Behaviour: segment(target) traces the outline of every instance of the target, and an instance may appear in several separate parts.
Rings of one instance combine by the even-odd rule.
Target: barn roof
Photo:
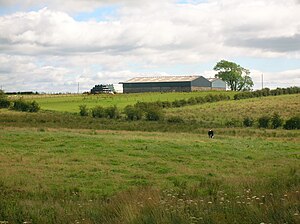
[[[156,77],[139,77],[133,78],[123,83],[139,83],[156,82],[183,82],[192,81],[202,76],[160,76]]]
[[[208,81],[213,82],[217,80],[221,80],[218,78],[207,78],[207,80],[210,80]]]

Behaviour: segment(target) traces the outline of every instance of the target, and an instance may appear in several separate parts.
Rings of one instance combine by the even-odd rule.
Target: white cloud
[[[2,61],[0,69],[0,81],[11,88],[15,86],[11,80],[15,80],[21,87],[27,79],[33,83],[25,87],[52,89],[47,83],[61,83],[55,88],[59,89],[77,82],[84,82],[88,85],[99,82],[118,82],[140,74],[132,71],[132,68],[157,68],[157,72],[161,72],[160,67],[181,64],[189,65],[203,63],[242,56],[247,57],[262,57],[271,58],[282,57],[300,59],[299,37],[300,33],[300,4],[293,0],[280,1],[276,0],[258,0],[250,1],[228,0],[209,0],[198,5],[196,0],[192,4],[176,4],[172,1],[142,1],[119,0],[103,1],[90,0],[82,1],[60,1],[56,0],[43,2],[30,0],[24,1],[0,1],[0,7],[19,6],[26,9],[46,6],[48,7],[37,11],[14,13],[0,17],[0,57]],[[71,14],[75,12],[90,11],[108,4],[119,4],[118,14],[110,20],[104,21],[76,21]],[[280,77],[278,81],[286,82],[278,72],[274,77]],[[293,80],[297,81],[294,75]]]

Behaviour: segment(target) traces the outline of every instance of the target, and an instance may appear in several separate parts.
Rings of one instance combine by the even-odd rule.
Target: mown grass
[[[299,137],[280,137],[268,138],[224,136],[220,135],[215,139],[209,139],[206,135],[186,133],[135,132],[121,131],[112,131],[15,128],[0,128],[0,202],[0,220],[16,223],[27,221],[34,223],[262,223],[297,223],[299,219],[299,180],[300,156]]]
[[[110,95],[106,94],[92,95],[53,95],[32,95],[24,96],[23,95],[24,99],[37,101],[43,110],[50,110],[64,112],[79,112],[79,105],[85,105],[90,108],[97,106],[101,106],[105,107],[112,106],[116,106],[121,109],[128,105],[132,105],[138,102],[138,101],[143,102],[166,101],[172,102],[173,100],[187,99],[191,97],[204,96],[211,94],[224,94],[228,95],[232,98],[235,93],[230,91],[205,91],[203,92],[185,92],[163,93],[150,93],[128,94],[122,94]],[[15,96],[10,98],[16,98]]]

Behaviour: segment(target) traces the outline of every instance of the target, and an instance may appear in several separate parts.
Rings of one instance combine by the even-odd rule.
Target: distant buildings
[[[153,92],[189,92],[193,91],[214,90],[226,90],[226,83],[219,79],[215,78],[211,79],[207,79],[202,76],[162,76],[158,77],[140,77],[134,78],[122,83],[123,85],[123,93],[130,93]]]
[[[106,93],[113,93],[115,92],[114,87],[112,84],[108,85],[104,85],[100,84],[102,85],[96,85],[92,88],[90,92],[93,94]]]

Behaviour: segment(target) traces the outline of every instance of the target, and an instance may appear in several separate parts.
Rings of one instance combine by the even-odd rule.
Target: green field
[[[79,112],[79,105],[85,105],[90,108],[99,105],[105,107],[112,106],[116,106],[121,109],[128,105],[132,105],[139,102],[169,101],[171,102],[175,100],[186,99],[193,97],[200,96],[204,96],[208,94],[224,94],[228,95],[232,97],[235,93],[230,91],[226,92],[218,91],[212,91],[210,92],[193,92],[159,93],[151,93],[129,94],[122,94],[110,95],[106,94],[92,95],[38,95],[24,96],[25,99],[30,100],[34,100],[38,102],[43,110],[51,110],[63,112]]]
[[[288,118],[292,116],[300,115],[300,94],[296,94],[294,95],[287,95],[258,98],[249,99],[237,101],[228,101],[212,103],[208,103],[201,105],[190,106],[179,108],[174,108],[167,110],[167,116],[179,116],[187,120],[192,120],[196,122],[206,124],[210,124],[216,127],[223,126],[229,121],[237,121],[237,124],[241,126],[243,118],[247,117],[251,117],[257,119],[263,115],[272,116],[272,114],[277,113],[284,118]]]
[[[135,223],[269,223],[300,223],[300,130],[269,129],[245,128],[238,124],[246,115],[256,119],[264,115],[271,115],[275,112],[279,113],[284,120],[299,114],[299,94],[233,101],[224,101],[184,107],[165,109],[165,119],[158,121],[128,121],[123,118],[117,119],[103,119],[79,116],[77,106],[81,104],[82,96],[56,96],[45,98],[33,98],[40,102],[43,110],[37,113],[17,112],[0,108],[0,223]],[[90,106],[98,104],[97,96],[102,106],[115,105],[111,102],[120,102],[120,108],[138,101],[174,100],[194,96],[181,93],[167,94],[96,96],[86,96]],[[168,118],[173,116],[181,117],[184,121],[180,123],[169,123]],[[214,139],[207,138],[207,129],[213,126],[216,134]],[[236,127],[227,127],[227,123],[234,120]],[[109,103],[110,96],[115,98]]]

